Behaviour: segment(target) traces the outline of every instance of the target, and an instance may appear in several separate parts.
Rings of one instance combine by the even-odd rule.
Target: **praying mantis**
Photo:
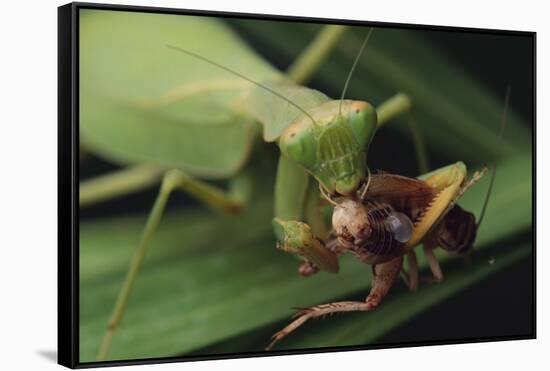
[[[285,224],[294,221],[306,221],[314,236],[328,238],[329,233],[318,210],[320,203],[335,196],[349,197],[357,192],[368,192],[365,154],[376,130],[394,118],[408,112],[411,107],[410,98],[399,93],[375,108],[366,102],[341,99],[333,101],[320,92],[297,85],[307,80],[311,72],[300,66],[309,59],[310,69],[321,61],[344,33],[345,27],[326,27],[287,75],[287,79],[267,64],[252,57],[249,50],[238,50],[242,74],[237,73],[238,65],[201,50],[189,32],[197,22],[211,24],[206,28],[216,35],[226,34],[221,42],[234,43],[237,49],[242,48],[225,28],[212,21],[190,17],[183,22],[175,17],[155,28],[160,36],[176,29],[178,37],[166,37],[155,52],[169,55],[173,64],[184,56],[177,50],[193,54],[191,58],[207,57],[203,68],[209,79],[189,74],[192,78],[182,83],[182,72],[172,69],[159,75],[159,85],[146,92],[136,90],[136,96],[120,98],[116,85],[129,79],[121,69],[129,69],[134,80],[138,74],[140,61],[134,65],[118,66],[114,63],[112,76],[96,76],[94,66],[81,66],[81,100],[92,104],[81,106],[81,135],[86,148],[99,148],[108,159],[142,163],[119,173],[92,180],[80,186],[81,206],[137,190],[160,180],[161,188],[144,230],[142,242],[137,250],[112,315],[97,360],[106,359],[111,340],[122,317],[133,285],[171,193],[182,189],[213,209],[226,213],[234,213],[245,207],[252,187],[248,165],[256,143],[277,143],[281,151],[274,190],[275,196],[275,234],[283,246],[289,235]],[[326,249],[317,245],[301,250],[299,255],[306,260],[301,270],[319,269],[333,272],[337,270],[335,257]],[[97,22],[106,33],[115,21],[110,15],[90,14],[83,24]],[[215,110],[201,117],[180,117],[180,113],[196,103]],[[106,120],[100,116],[102,109],[111,105],[113,100],[121,104],[118,110],[120,121]],[[146,23],[148,15],[118,14],[116,22],[120,24]],[[185,137],[173,136],[178,120],[189,120],[195,132],[185,133]],[[229,179],[230,189],[225,191],[204,182],[200,178]],[[454,196],[462,187],[466,169],[460,168],[458,179],[452,180]],[[151,125],[151,111],[163,118],[162,124]],[[81,38],[82,52],[97,40]],[[99,96],[98,91],[109,91],[111,100]],[[214,140],[205,149],[203,144],[206,137]],[[116,49],[118,40],[114,38],[110,51]],[[112,129],[115,123],[121,127],[118,133]],[[247,81],[245,74],[254,77],[254,82]],[[129,132],[133,133],[130,138],[121,137]],[[226,148],[228,153],[213,153]],[[445,206],[455,198],[449,197]],[[109,63],[117,60],[105,58]],[[125,125],[131,130],[123,130]]]

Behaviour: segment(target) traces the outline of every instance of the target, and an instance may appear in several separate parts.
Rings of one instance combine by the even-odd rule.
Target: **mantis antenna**
[[[499,139],[499,144],[502,142],[503,138],[504,129],[506,124],[507,118],[507,114],[511,89],[508,85],[506,92],[503,111],[502,113],[500,126]],[[495,161],[495,165],[491,176],[489,185],[480,216],[479,220],[477,224],[478,229],[485,215],[485,213],[488,203],[493,186],[496,175],[497,166]]]
[[[317,124],[311,115],[305,110],[295,103],[289,99],[270,88],[262,84],[247,77],[240,73],[218,63],[200,55],[180,47],[175,46],[167,44],[166,47],[186,54],[203,61],[209,64],[224,70],[241,78],[269,92],[275,96],[285,101],[293,106],[306,115],[311,120],[314,125],[318,125]]]
[[[346,79],[342,92],[339,105],[339,110],[338,115],[341,116],[342,104],[350,82],[351,78],[359,60],[364,51],[373,31],[374,27],[370,27],[369,31],[365,37],[359,51],[358,52],[351,69]],[[361,200],[365,197],[371,178],[370,170],[367,165],[367,173],[368,171],[367,181],[366,185],[360,195]]]
[[[353,73],[362,54],[373,31],[373,27],[371,27],[365,38],[359,51],[355,59],[351,69],[348,75],[344,85],[340,100],[339,109],[339,115],[341,115],[341,111],[342,103],[344,99],[350,81]]]

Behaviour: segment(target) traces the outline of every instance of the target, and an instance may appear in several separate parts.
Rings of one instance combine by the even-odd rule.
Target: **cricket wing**
[[[387,173],[381,173],[372,175],[367,194],[366,199],[378,202],[383,202],[389,204],[396,210],[404,213],[415,223],[432,202],[437,195],[438,191],[423,180]]]

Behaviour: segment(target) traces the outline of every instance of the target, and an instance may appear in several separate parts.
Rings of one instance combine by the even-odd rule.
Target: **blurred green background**
[[[410,293],[399,280],[377,311],[368,314],[358,313],[311,321],[280,343],[276,350],[366,345],[370,346],[412,344],[423,342],[534,336],[532,210],[533,39],[528,35],[409,29],[377,26],[350,84],[348,98],[367,100],[375,104],[402,90],[413,98],[415,116],[427,146],[432,169],[462,159],[470,170],[498,162],[498,174],[484,223],[480,228],[474,253],[467,258],[451,257],[439,251],[445,277],[442,284],[422,284],[417,293]],[[306,279],[297,276],[297,260],[276,250],[271,228],[273,180],[278,150],[273,144],[264,144],[266,150],[251,160],[259,162],[257,184],[252,205],[237,217],[218,216],[181,192],[173,195],[128,304],[127,312],[114,338],[109,359],[117,360],[188,355],[210,355],[262,351],[271,335],[288,322],[292,309],[337,300],[363,300],[370,287],[370,268],[346,256],[337,275],[322,273]],[[80,362],[94,361],[111,310],[159,187],[80,209]],[[229,18],[219,20],[274,66],[283,71],[319,31],[319,24]],[[397,120],[378,133],[369,150],[369,167],[412,176],[418,174],[410,133],[404,121]],[[358,26],[350,29],[308,85],[332,97],[338,97],[367,28]],[[80,162],[80,180],[87,180],[129,164],[92,143],[86,147]],[[483,180],[466,194],[460,204],[478,216],[489,180]],[[506,85],[512,86],[509,120],[502,142],[497,136]],[[217,48],[219,53],[232,54],[213,37],[209,38],[199,28],[194,31],[206,48]],[[81,25],[81,38],[100,31],[92,24],[103,15],[95,13],[88,23]],[[173,58],[172,72],[185,75],[192,60]],[[103,66],[100,53],[87,52],[85,64]],[[134,76],[152,84],[160,76],[144,74]],[[430,275],[421,256],[422,276]],[[107,110],[94,113],[100,119],[109,115]],[[85,92],[81,94],[81,106],[87,104]],[[98,68],[106,79],[117,79]],[[131,30],[121,28],[119,32],[131,34]],[[141,92],[130,91],[129,98]],[[225,185],[224,179],[212,183]],[[162,20],[163,15],[149,15]]]

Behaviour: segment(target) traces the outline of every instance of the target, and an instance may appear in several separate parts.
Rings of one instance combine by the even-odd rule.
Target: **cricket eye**
[[[402,243],[406,243],[411,239],[413,231],[413,225],[411,221],[405,214],[398,212],[393,212],[385,219],[385,224],[392,234],[395,240]]]

